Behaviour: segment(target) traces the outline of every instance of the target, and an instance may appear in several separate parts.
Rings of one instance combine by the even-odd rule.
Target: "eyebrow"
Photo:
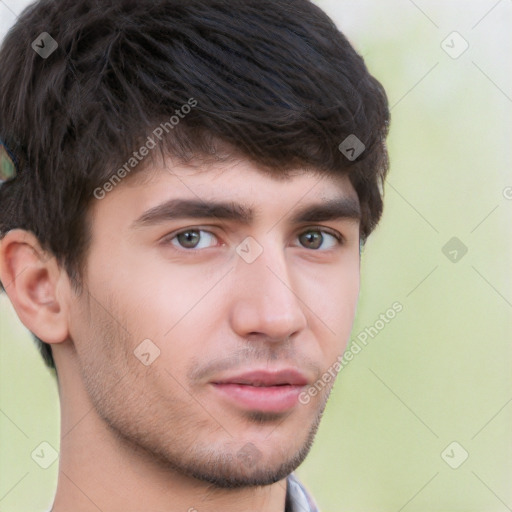
[[[162,223],[170,220],[186,218],[203,219],[213,218],[231,221],[245,225],[249,225],[254,221],[255,215],[254,209],[248,206],[233,202],[192,200],[184,199],[171,199],[146,211],[132,223],[131,228],[145,227]],[[361,214],[359,200],[349,197],[341,197],[336,199],[331,199],[318,203],[310,204],[296,210],[289,220],[292,224],[298,224],[306,222],[317,222],[346,219],[361,220]]]

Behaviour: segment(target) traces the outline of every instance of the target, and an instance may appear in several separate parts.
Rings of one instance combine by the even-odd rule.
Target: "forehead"
[[[294,223],[314,219],[349,217],[356,219],[360,217],[360,208],[357,195],[346,174],[335,175],[312,168],[298,168],[284,171],[264,169],[245,159],[234,159],[218,161],[206,161],[198,160],[185,163],[168,158],[160,165],[149,166],[126,178],[92,207],[93,215],[103,222],[117,222],[116,228],[121,229],[131,224],[137,227],[157,223],[173,218],[197,218],[216,217],[248,224],[259,221],[274,221],[295,212]],[[323,210],[314,212],[311,208],[320,206]],[[304,210],[310,205],[309,212]]]
[[[341,172],[337,173],[330,172],[313,167],[299,167],[290,169],[278,168],[266,168],[242,157],[235,157],[229,156],[197,158],[192,159],[186,162],[170,157],[142,168],[130,175],[120,183],[120,187],[135,189],[154,188],[157,184],[161,185],[180,182],[183,187],[177,187],[178,190],[190,185],[189,192],[193,194],[192,186],[200,190],[215,192],[226,195],[234,195],[247,189],[252,189],[256,192],[263,189],[272,190],[281,190],[285,189],[314,187],[313,193],[318,194],[327,193],[357,196],[346,173]]]

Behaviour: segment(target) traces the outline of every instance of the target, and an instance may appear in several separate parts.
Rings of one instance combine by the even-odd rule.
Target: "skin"
[[[278,414],[246,409],[225,399],[210,382],[216,378],[256,368],[293,367],[303,372],[311,386],[330,368],[346,347],[354,317],[359,290],[359,219],[343,218],[292,225],[289,220],[297,209],[334,198],[358,204],[357,195],[346,176],[332,176],[298,168],[286,179],[275,179],[245,159],[189,166],[170,160],[127,178],[90,208],[92,237],[83,278],[83,292],[76,294],[65,272],[51,255],[44,252],[31,232],[11,230],[0,243],[0,277],[21,320],[29,329],[52,346],[58,373],[61,408],[61,440],[58,485],[53,512],[208,511],[284,511],[286,476],[302,462],[309,450],[334,381],[330,382],[306,404],[297,403],[292,409]],[[170,218],[145,226],[133,222],[150,209],[172,198],[234,201],[254,208],[256,215],[251,224],[215,218]],[[235,250],[250,235],[264,251],[249,264]],[[160,353],[147,367],[133,353],[148,338]],[[327,233],[332,229],[345,237],[342,244]],[[175,237],[177,231],[200,229],[186,236]],[[315,227],[313,239],[304,234]]]

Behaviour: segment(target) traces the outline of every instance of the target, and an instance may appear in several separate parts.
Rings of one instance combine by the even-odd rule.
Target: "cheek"
[[[151,361],[151,369],[161,366],[172,369],[173,376],[179,377],[183,361],[202,349],[194,345],[196,340],[205,338],[209,333],[202,334],[202,325],[218,310],[212,302],[215,293],[209,293],[214,283],[219,279],[215,276],[208,276],[195,265],[183,265],[167,261],[159,252],[150,253],[128,247],[121,242],[106,259],[104,252],[92,254],[90,268],[95,270],[87,275],[91,292],[106,309],[104,314],[118,326],[123,339],[122,356],[130,364],[139,355],[142,359]],[[96,331],[101,335],[101,326]]]
[[[137,295],[137,300],[129,306],[132,317],[136,326],[136,332],[144,336],[154,335],[160,339],[171,337],[178,330],[195,318],[195,325],[197,325],[198,316],[204,315],[208,310],[213,311],[212,297],[216,294],[210,293],[213,284],[201,271],[188,269],[181,270],[177,268],[167,272],[147,273],[145,279],[139,280],[134,291]]]
[[[108,258],[98,253],[92,261],[96,270],[89,275],[91,284],[103,297],[114,296],[116,309],[122,312],[127,323],[126,328],[134,339],[156,338],[161,339],[186,312],[194,304],[193,299],[197,300],[197,283],[192,281],[190,273],[183,272],[179,266],[174,266],[153,255],[121,243]],[[199,275],[192,278],[199,281]]]
[[[358,300],[360,284],[359,263],[359,258],[351,258],[342,266],[322,269],[313,275],[303,275],[302,285],[304,301],[309,309],[308,313],[310,320],[309,324],[322,350],[322,357],[329,363],[344,351],[352,329]]]
[[[212,287],[212,282],[206,278],[204,274],[196,270],[153,266],[140,268],[137,277],[120,285],[125,288],[116,288],[126,320],[126,328],[130,332],[132,341],[131,346],[127,348],[127,357],[139,356],[149,360],[154,377],[164,388],[176,386],[176,382],[165,372],[165,368],[181,383],[186,382],[185,370],[188,360],[204,352],[204,344],[214,333],[206,327],[212,325],[219,310],[214,302],[215,293],[209,293]]]
[[[341,331],[340,327],[346,327],[349,320],[353,320],[358,299],[360,282],[359,259],[346,257],[339,265],[327,265],[319,268],[301,269],[299,276],[300,286],[304,302],[335,332]]]

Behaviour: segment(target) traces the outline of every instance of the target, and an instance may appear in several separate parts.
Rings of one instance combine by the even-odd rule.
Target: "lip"
[[[286,411],[297,405],[299,394],[308,383],[308,379],[299,371],[294,369],[284,369],[276,371],[260,370],[255,370],[233,376],[223,377],[211,382],[215,390],[225,399],[236,406],[249,410],[278,413]]]
[[[269,371],[270,370],[254,370],[232,376],[218,378],[212,383],[219,384],[238,384],[256,386],[278,386],[282,385],[303,386],[308,384],[308,379],[298,370],[290,368],[285,368],[285,369]]]

